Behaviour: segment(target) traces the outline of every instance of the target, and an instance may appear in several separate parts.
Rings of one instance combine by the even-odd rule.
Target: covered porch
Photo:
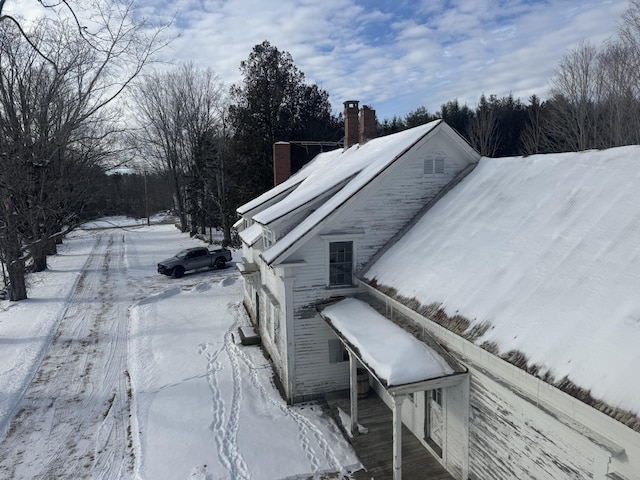
[[[359,423],[368,429],[368,433],[351,437],[350,441],[364,467],[365,471],[356,472],[354,479],[359,480],[383,480],[393,478],[393,456],[390,446],[393,441],[393,422],[391,410],[372,390],[366,398],[358,400]],[[431,480],[454,480],[437,459],[429,453],[417,438],[406,427],[402,427],[402,467],[403,476],[410,479],[423,478]],[[350,401],[349,392],[345,391],[329,393],[325,397],[329,409],[338,424],[340,424],[339,412],[340,410],[350,415]]]
[[[382,388],[379,395],[384,395],[385,401],[379,400],[385,410],[378,419],[372,421],[385,423],[383,419],[389,415],[391,419],[391,442],[376,441],[392,458],[392,475],[381,477],[402,480],[404,472],[410,478],[416,478],[407,472],[403,463],[405,438],[410,437],[420,446],[426,459],[428,450],[412,435],[403,434],[404,429],[402,409],[404,401],[411,397],[415,401],[415,395],[459,385],[469,377],[467,370],[446,353],[436,342],[419,340],[398,325],[386,318],[365,302],[352,298],[347,298],[319,309],[320,314],[334,331],[349,354],[350,372],[349,409],[341,409],[349,415],[349,430],[354,439],[359,435],[359,426],[362,422],[362,414],[358,397],[357,370],[362,367],[367,370],[374,383]],[[453,478],[448,475],[442,478]]]

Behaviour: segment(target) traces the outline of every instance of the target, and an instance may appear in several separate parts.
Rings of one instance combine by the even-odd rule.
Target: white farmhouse
[[[355,386],[356,366],[368,369],[373,387],[394,412],[396,438],[401,420],[456,479],[640,479],[640,170],[640,146],[601,151],[501,159],[483,158],[441,120],[382,138],[370,139],[371,109],[358,110],[357,102],[345,102],[345,148],[319,154],[310,164],[263,195],[240,207],[245,303],[277,372],[283,394],[292,403]],[[401,477],[399,441],[394,440],[395,478]],[[351,405],[357,421],[357,400]]]

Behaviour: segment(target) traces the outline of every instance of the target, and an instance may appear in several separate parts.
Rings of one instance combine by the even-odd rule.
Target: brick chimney
[[[344,102],[344,126],[345,128],[344,145],[345,150],[358,143],[359,137],[359,123],[358,119],[359,113],[358,107],[359,101],[350,100]]]
[[[273,144],[273,162],[274,186],[283,182],[291,176],[291,144],[287,142],[278,142]]]
[[[368,106],[364,105],[360,110],[359,129],[359,142],[361,146],[369,140],[377,137],[377,126],[376,115],[375,111]]]

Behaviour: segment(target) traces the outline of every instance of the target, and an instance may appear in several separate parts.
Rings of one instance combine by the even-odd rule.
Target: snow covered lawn
[[[359,467],[357,459],[332,422],[315,403],[288,408],[273,386],[271,368],[258,346],[240,346],[237,330],[248,322],[241,303],[243,282],[233,265],[224,270],[206,270],[175,279],[156,274],[156,263],[181,249],[200,243],[169,225],[138,225],[112,218],[102,226],[111,228],[80,231],[70,236],[49,263],[50,270],[28,276],[29,300],[21,302],[0,301],[0,478],[127,478],[150,479],[288,479],[307,478],[333,471],[345,474]]]

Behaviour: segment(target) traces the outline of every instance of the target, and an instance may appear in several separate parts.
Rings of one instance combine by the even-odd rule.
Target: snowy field
[[[289,479],[320,478],[324,472],[339,472],[345,478],[360,467],[354,453],[319,405],[312,403],[288,408],[273,386],[271,367],[259,348],[240,346],[236,329],[249,323],[241,304],[242,280],[233,264],[226,269],[194,272],[178,280],[156,274],[156,263],[183,248],[200,244],[171,225],[144,225],[115,218],[70,235],[54,257],[49,258],[49,270],[28,276],[29,299],[21,302],[0,301],[0,478],[183,479]]]

